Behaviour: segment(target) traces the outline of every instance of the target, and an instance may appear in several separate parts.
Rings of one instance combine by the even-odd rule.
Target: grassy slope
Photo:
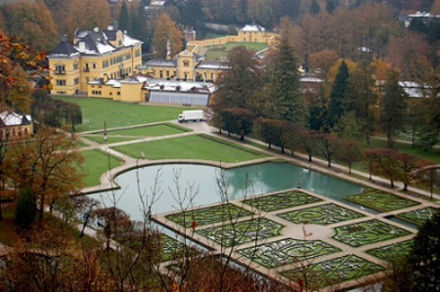
[[[267,47],[267,43],[254,43],[242,42],[238,42],[236,43],[228,43],[224,45],[215,46],[211,46],[207,47],[208,49],[207,53],[205,55],[206,60],[218,60],[221,58],[226,56],[231,49],[237,46],[245,46],[247,49],[252,50],[259,51]],[[224,48],[224,50],[222,49],[220,48]]]

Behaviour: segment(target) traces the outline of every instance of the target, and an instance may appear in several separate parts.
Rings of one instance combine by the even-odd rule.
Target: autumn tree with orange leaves
[[[158,58],[165,58],[167,55],[167,43],[169,40],[171,52],[171,56],[182,50],[183,36],[182,31],[180,31],[167,13],[162,13],[158,19],[156,24],[156,28],[153,39],[153,46],[155,51]]]
[[[44,207],[46,204],[52,207],[56,199],[62,196],[66,196],[76,192],[82,187],[82,175],[77,166],[81,164],[83,159],[80,153],[75,150],[75,146],[77,137],[61,133],[56,133],[54,128],[46,127],[42,127],[36,135],[34,140],[14,145],[10,150],[2,167],[7,167],[8,171],[4,173],[18,190],[28,187],[34,192],[39,206],[39,222],[42,222],[44,211]]]
[[[34,74],[42,74],[46,67],[42,64],[46,56],[44,52],[37,52],[32,48],[29,45],[18,42],[15,38],[11,38],[0,31],[0,89],[0,105],[2,110],[9,108],[20,110],[24,112],[28,112],[31,102],[31,97],[32,89],[31,85],[28,81],[28,74],[23,70],[33,70]],[[45,82],[45,87],[50,87],[49,82]]]

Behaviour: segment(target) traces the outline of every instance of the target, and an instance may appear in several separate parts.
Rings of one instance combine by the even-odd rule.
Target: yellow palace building
[[[52,93],[69,95],[76,94],[87,93],[88,82],[101,79],[106,80],[116,78],[122,78],[132,74],[137,73],[137,68],[142,65],[142,52],[141,48],[142,42],[129,36],[120,30],[115,25],[103,30],[96,28],[91,30],[83,29],[78,29],[75,33],[73,44],[67,41],[67,39],[64,35],[62,40],[52,51],[48,56],[50,73],[53,86]]]
[[[48,56],[50,72],[53,86],[52,94],[72,95],[77,94],[85,94],[89,97],[108,98],[115,100],[132,102],[167,103],[176,103],[188,105],[208,105],[210,96],[216,89],[212,82],[215,82],[221,72],[230,68],[228,62],[214,61],[205,61],[203,56],[199,55],[203,51],[203,47],[231,42],[254,42],[267,43],[269,47],[276,45],[280,36],[273,33],[268,33],[259,25],[247,25],[238,31],[238,35],[230,35],[218,38],[203,40],[192,40],[188,42],[185,50],[172,57],[170,52],[166,59],[152,59],[142,65],[142,53],[141,48],[142,42],[129,36],[114,25],[105,30],[97,28],[92,30],[80,29],[76,31],[73,44],[69,43],[65,37]]]
[[[258,25],[254,24],[252,25],[246,25],[238,31],[238,35],[229,35],[222,37],[203,40],[193,40],[188,42],[185,50],[179,53],[172,59],[170,55],[165,59],[154,59],[146,62],[145,65],[139,68],[142,73],[147,74],[159,79],[178,80],[185,80],[209,82],[215,82],[220,72],[229,68],[227,63],[219,61],[204,61],[204,57],[199,55],[203,47],[219,45],[223,45],[227,43],[236,42],[251,42],[266,43],[270,46],[278,45],[279,39],[279,34],[266,32],[264,28]]]

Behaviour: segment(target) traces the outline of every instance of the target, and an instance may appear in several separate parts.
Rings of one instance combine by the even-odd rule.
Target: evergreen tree
[[[407,95],[404,91],[402,87],[400,87],[398,83],[399,79],[399,74],[393,70],[388,71],[388,79],[385,84],[383,89],[384,93],[381,103],[380,120],[380,125],[382,129],[387,135],[387,146],[392,149],[394,142],[394,137],[398,129],[402,128],[405,113],[406,109],[406,103],[405,98]]]
[[[35,196],[28,186],[20,191],[17,198],[16,205],[15,223],[23,230],[29,229],[29,228],[35,220],[37,212],[36,200]]]
[[[204,24],[205,22],[205,14],[203,10],[203,7],[200,0],[190,0],[186,1],[179,2],[178,9],[179,7],[181,18],[181,23],[187,27],[191,27],[196,30],[197,34],[201,34],[205,28]]]
[[[330,95],[329,101],[328,116],[328,122],[330,127],[333,128],[343,114],[344,112],[342,102],[345,96],[347,86],[347,82],[349,75],[348,67],[345,61],[342,61],[339,67],[339,70],[335,78]]]
[[[363,133],[365,136],[367,144],[369,145],[369,137],[370,133],[373,129],[375,102],[376,104],[377,95],[375,89],[375,81],[373,78],[373,68],[368,61],[361,61],[359,64],[355,72],[349,77],[344,99],[342,100],[343,112],[354,111],[357,120],[362,125]]]
[[[414,239],[414,243],[410,257],[410,261],[414,266],[414,279],[420,291],[438,291],[438,287],[440,287],[440,233],[440,212],[436,212],[420,229],[418,233]]]
[[[321,84],[319,94],[314,101],[308,103],[309,112],[308,121],[309,128],[313,130],[319,131],[324,129],[325,131],[328,127],[327,117],[328,115],[328,109],[326,104],[324,88]]]
[[[121,30],[128,30],[131,28],[130,23],[130,18],[128,12],[127,6],[125,1],[122,1],[122,5],[120,10],[118,22],[118,25]]]
[[[266,97],[266,115],[272,118],[301,124],[305,124],[307,117],[308,110],[300,90],[298,66],[298,62],[295,56],[292,48],[288,43],[287,39],[283,38],[279,46],[279,52],[275,57],[271,67],[269,70],[269,96]]]
[[[147,20],[147,16],[145,10],[145,8],[142,2],[138,2],[136,8],[132,17],[131,32],[132,36],[144,42],[148,42],[149,37],[147,33],[146,34]]]

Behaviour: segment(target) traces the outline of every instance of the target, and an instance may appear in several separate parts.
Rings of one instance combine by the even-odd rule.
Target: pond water
[[[222,193],[228,195],[229,200],[257,195],[297,187],[298,181],[302,188],[322,195],[340,201],[346,196],[362,192],[363,188],[358,185],[288,163],[269,162],[224,170],[217,167],[194,164],[169,164],[144,167],[126,172],[116,177],[116,181],[122,188],[118,190],[99,193],[90,196],[100,200],[106,206],[112,206],[112,201],[117,201],[117,207],[129,214],[133,220],[141,220],[141,207],[140,193],[146,201],[151,202],[154,191],[155,182],[158,196],[151,209],[153,214],[182,210],[177,199],[179,193],[184,207],[191,205],[195,207],[222,202]],[[225,186],[220,189],[219,185]]]

